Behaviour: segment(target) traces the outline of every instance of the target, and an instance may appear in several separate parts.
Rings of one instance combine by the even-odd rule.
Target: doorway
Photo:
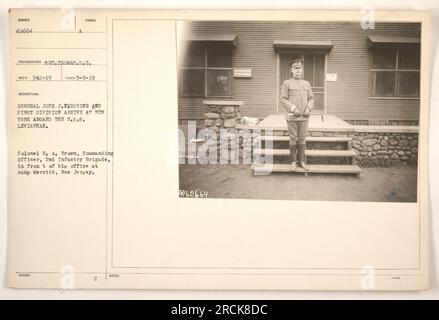
[[[304,66],[303,79],[308,81],[311,85],[314,96],[314,108],[313,113],[321,114],[326,113],[326,88],[325,84],[326,64],[326,54],[323,52],[289,52],[285,53],[279,52],[279,80],[278,95],[279,97],[282,83],[286,80],[291,78],[291,74],[289,66],[289,62],[295,59],[302,59],[304,62]],[[278,106],[278,109],[283,107]]]

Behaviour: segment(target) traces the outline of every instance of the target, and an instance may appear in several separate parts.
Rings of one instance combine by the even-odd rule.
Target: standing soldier
[[[290,150],[291,171],[296,170],[296,162],[298,157],[299,166],[306,170],[307,170],[305,162],[305,148],[306,150],[305,140],[308,128],[309,116],[314,106],[314,97],[312,92],[310,83],[307,81],[302,79],[303,69],[303,60],[297,59],[290,63],[292,78],[283,82],[281,90],[281,102],[287,112],[286,118],[290,140],[289,144]]]

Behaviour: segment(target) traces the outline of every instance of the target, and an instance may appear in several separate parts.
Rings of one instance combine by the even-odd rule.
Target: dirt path
[[[297,174],[274,173],[268,176],[254,176],[248,165],[180,165],[180,189],[189,190],[199,190],[208,191],[208,198],[270,199],[283,200],[364,201],[381,202],[416,202],[417,188],[417,168],[409,165],[398,165],[387,168],[365,168],[359,178],[347,175],[337,175],[311,174],[307,177]]]

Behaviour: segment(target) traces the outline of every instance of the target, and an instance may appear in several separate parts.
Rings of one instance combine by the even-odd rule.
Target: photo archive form
[[[429,233],[428,140],[430,85],[431,17],[428,11],[211,10],[33,9],[9,9],[9,37],[8,164],[8,286],[14,288],[113,289],[306,290],[426,290],[429,286]]]

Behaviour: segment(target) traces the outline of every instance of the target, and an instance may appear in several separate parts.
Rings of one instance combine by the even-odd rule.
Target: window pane
[[[310,82],[311,86],[316,87],[324,87],[324,54],[318,54],[308,53],[304,55],[304,79]]]
[[[208,89],[207,87],[208,96],[227,96],[231,95],[231,70],[212,70],[210,69],[207,71],[208,75]]]
[[[414,46],[409,46],[400,48],[398,52],[398,69],[410,69],[419,70],[420,66],[420,49],[418,45]]]
[[[204,86],[205,80],[204,76],[205,74],[204,70],[197,69],[193,70],[181,70],[181,86],[183,95],[204,95]]]
[[[315,73],[314,86],[319,87],[323,87],[324,85],[324,55],[320,54],[317,54],[315,57]]]
[[[324,107],[323,105],[324,95],[323,93],[318,93],[314,92],[314,111],[323,111]]]
[[[375,96],[382,97],[391,96],[395,96],[395,82],[396,72],[375,72]]]
[[[303,79],[307,81],[313,86],[314,82],[313,76],[314,72],[314,55],[312,54],[305,54],[304,57],[304,62]]]
[[[184,67],[204,67],[205,65],[205,51],[204,47],[200,44],[189,42],[190,43],[187,43],[186,51],[185,49],[182,65]]]
[[[230,46],[224,46],[212,45],[207,48],[207,61],[208,67],[216,67],[225,68],[232,67],[232,47]]]
[[[372,50],[372,68],[375,69],[395,69],[396,67],[396,48],[390,47],[377,47]]]
[[[420,80],[420,76],[419,72],[399,72],[398,75],[398,86],[399,94],[400,96],[417,97],[419,96]]]

